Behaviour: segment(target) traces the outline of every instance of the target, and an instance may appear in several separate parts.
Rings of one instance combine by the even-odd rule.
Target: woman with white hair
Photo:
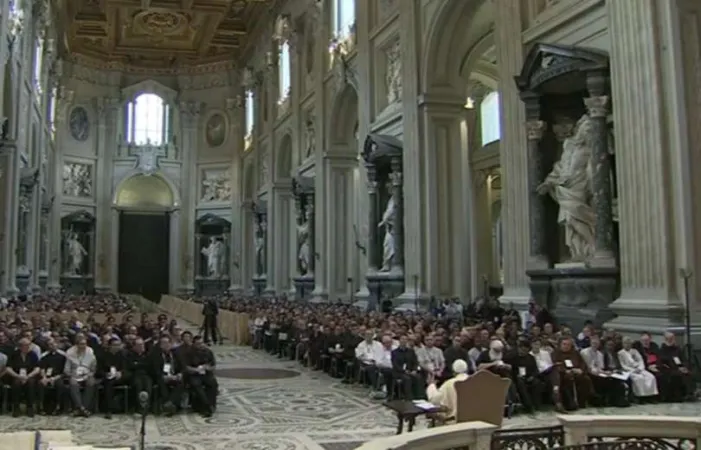
[[[658,391],[657,382],[655,376],[647,370],[642,355],[633,346],[632,338],[626,337],[622,340],[623,348],[618,352],[618,356],[622,369],[630,373],[630,378],[632,386],[632,390],[634,395],[639,398],[658,396]]]

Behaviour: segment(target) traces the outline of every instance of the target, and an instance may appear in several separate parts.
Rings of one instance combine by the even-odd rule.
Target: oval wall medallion
[[[206,125],[206,141],[210,147],[218,147],[222,145],[226,139],[227,129],[226,118],[220,113],[215,113],[208,118]]]
[[[69,125],[71,136],[76,140],[82,142],[87,140],[89,136],[90,126],[87,110],[81,106],[77,106],[73,108],[69,117]]]

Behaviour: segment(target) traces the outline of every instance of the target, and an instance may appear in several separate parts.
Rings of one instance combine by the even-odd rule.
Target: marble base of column
[[[615,268],[617,265],[615,255],[610,251],[596,251],[593,258],[588,262],[589,267],[602,268]]]
[[[612,328],[625,335],[639,336],[642,332],[648,332],[655,338],[661,338],[665,331],[673,331],[679,338],[683,337],[685,307],[678,299],[668,298],[660,298],[659,293],[641,291],[642,292],[630,293],[623,293],[623,295],[632,295],[636,298],[628,297],[621,297],[609,305],[610,310],[618,316],[604,324],[605,329]],[[699,336],[701,318],[692,315],[692,323],[696,329],[697,333],[692,333]],[[696,342],[695,345],[701,344],[701,342]]]
[[[427,311],[429,308],[430,298],[431,296],[427,293],[420,290],[416,291],[413,287],[408,289],[395,299],[395,309],[405,311]]]
[[[245,291],[244,287],[238,284],[231,284],[227,290],[228,294],[241,294]]]
[[[532,256],[528,258],[527,265],[527,270],[538,270],[549,269],[550,267],[549,261],[547,257],[543,255],[537,256]]]

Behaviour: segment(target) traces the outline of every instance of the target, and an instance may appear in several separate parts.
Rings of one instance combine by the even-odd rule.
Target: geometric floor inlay
[[[233,369],[220,369],[216,371],[217,378],[218,377],[247,380],[271,380],[297,377],[301,375],[300,372],[291,370],[279,369],[257,368],[235,368]]]
[[[156,450],[351,450],[371,439],[394,435],[396,424],[394,416],[369,396],[368,390],[359,386],[348,386],[319,372],[309,371],[288,360],[284,360],[250,348],[227,345],[212,347],[217,359],[217,372],[220,391],[216,413],[210,419],[192,414],[169,417],[146,417],[146,448]],[[116,415],[109,419],[96,415],[89,418],[38,416],[30,419],[0,416],[0,431],[48,429],[70,429],[78,443],[107,446],[138,446],[141,422],[139,415]],[[593,408],[582,410],[577,414],[612,414],[698,417],[699,405],[695,403],[635,406],[630,408]],[[554,412],[541,412],[534,415],[519,415],[504,422],[504,428],[516,428],[554,425],[558,423]],[[425,421],[418,421],[416,429],[426,427]]]

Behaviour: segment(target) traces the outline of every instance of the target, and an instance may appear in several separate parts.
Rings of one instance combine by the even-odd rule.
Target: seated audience
[[[199,335],[193,339],[192,349],[185,354],[184,367],[185,381],[190,385],[194,398],[193,408],[206,417],[211,417],[216,407],[216,399],[218,388],[218,384],[214,374],[214,370],[216,366],[214,355],[210,349],[206,347]]]
[[[163,410],[167,416],[171,416],[180,409],[180,404],[184,389],[182,369],[179,359],[175,355],[172,349],[171,337],[164,335],[160,339],[158,348],[151,355],[151,375],[158,390],[158,399],[161,403]]]
[[[88,347],[86,338],[82,336],[77,339],[74,352],[67,352],[64,374],[67,378],[69,383],[69,391],[74,410],[74,414],[86,417],[89,416],[93,408],[93,402],[96,391],[96,381],[95,377],[97,368],[97,360],[92,350]]]
[[[12,392],[11,396],[12,398],[13,416],[18,417],[20,414],[20,407],[23,396],[25,399],[27,408],[26,409],[27,416],[33,417],[35,412],[35,406],[37,381],[41,374],[41,370],[39,366],[39,359],[35,352],[31,351],[30,341],[26,338],[21,338],[18,343],[18,349],[14,351],[8,359],[5,374],[9,376]]]
[[[687,364],[686,358],[683,351],[676,343],[676,339],[673,333],[667,331],[664,335],[664,340],[659,349],[659,365],[665,387],[667,392],[666,396],[667,400],[678,402],[693,398],[695,387],[691,372]]]
[[[50,338],[46,341],[47,351],[43,353],[39,361],[39,365],[41,373],[39,381],[38,402],[38,408],[40,412],[45,412],[56,415],[61,412],[62,403],[64,392],[63,375],[66,362],[66,358],[65,353],[58,349],[58,344],[55,339]]]
[[[559,344],[552,354],[552,359],[558,372],[558,379],[559,385],[554,387],[554,392],[556,396],[556,406],[558,410],[566,409],[573,410],[586,406],[593,391],[591,379],[589,378],[587,365],[575,347],[572,338],[566,337],[561,339]]]
[[[404,399],[409,400],[420,399],[424,397],[425,393],[425,383],[416,353],[413,348],[408,346],[408,335],[402,334],[399,340],[399,347],[393,350],[391,356],[394,380],[400,383]]]

